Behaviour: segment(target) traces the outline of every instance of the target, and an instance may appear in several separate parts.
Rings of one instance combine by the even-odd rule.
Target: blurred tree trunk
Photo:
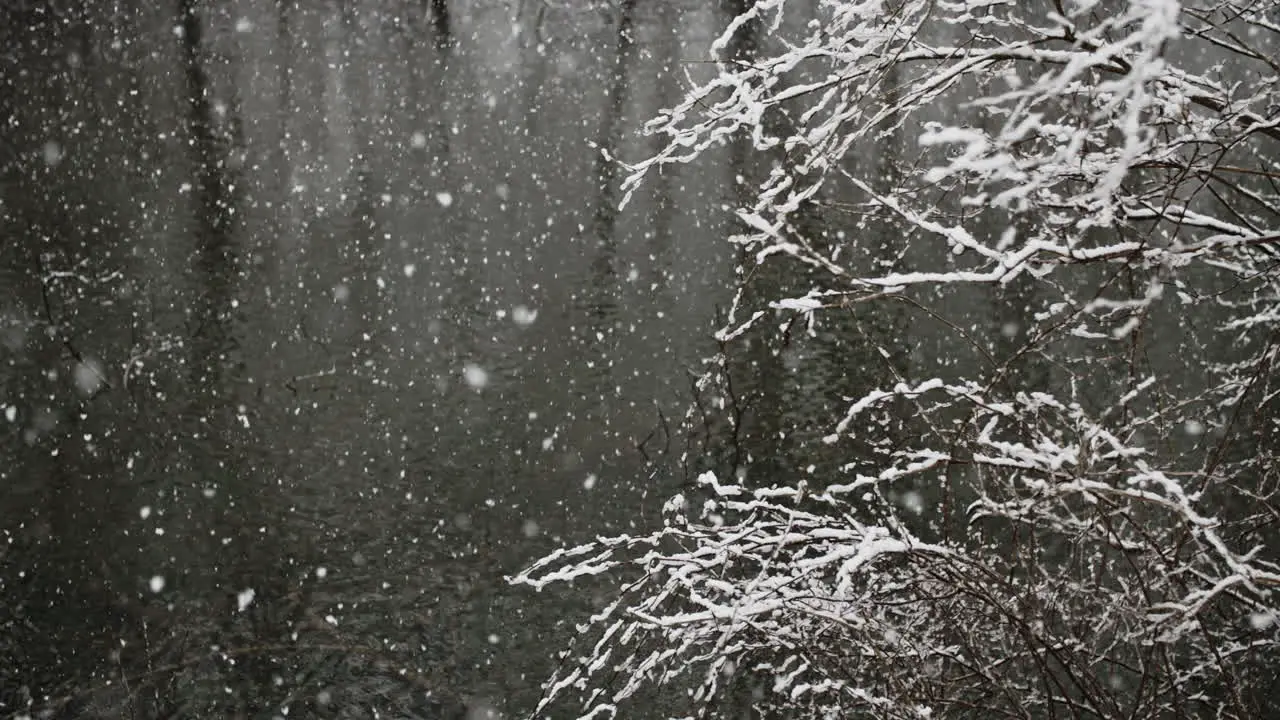
[[[276,234],[274,240],[276,247],[271,257],[276,260],[284,253],[294,249],[300,224],[295,217],[297,207],[293,200],[293,169],[291,161],[291,149],[293,145],[293,114],[294,100],[293,77],[294,62],[293,19],[294,5],[293,0],[276,0],[276,43],[273,51],[276,61],[278,104],[277,116],[279,137],[275,151],[274,168],[276,179],[277,206],[274,210]],[[274,279],[279,279],[278,273]]]
[[[634,20],[635,0],[623,0],[620,16],[616,30],[615,54],[610,74],[602,124],[598,132],[594,175],[597,195],[592,221],[593,232],[597,253],[592,264],[592,312],[600,318],[616,304],[616,272],[618,199],[617,194],[617,158],[621,135],[621,128],[626,109],[630,71],[635,59]]]
[[[191,459],[192,481],[200,486],[188,496],[196,503],[204,495],[210,517],[200,558],[212,566],[211,587],[196,587],[207,595],[191,599],[214,612],[220,636],[215,642],[226,647],[265,643],[287,629],[269,618],[288,591],[286,576],[279,564],[281,549],[275,546],[272,514],[279,505],[273,488],[262,480],[271,475],[270,468],[249,460],[258,455],[257,442],[239,410],[235,384],[242,366],[240,340],[237,335],[238,295],[242,288],[242,261],[236,238],[239,199],[227,164],[228,146],[217,130],[213,107],[213,90],[203,51],[204,25],[197,0],[178,0],[182,68],[186,92],[186,125],[193,177],[192,204],[195,240],[193,290],[196,294],[192,316],[189,367],[188,436],[182,438],[183,454]],[[243,659],[226,684],[236,689],[237,714],[256,718],[269,707],[274,690],[270,679],[280,671],[266,655],[250,655]],[[252,611],[237,612],[237,594],[253,590]]]
[[[452,25],[448,0],[429,0],[429,12],[434,33],[434,41],[437,49],[442,55],[450,51],[454,45],[455,39],[452,30]]]
[[[611,377],[617,349],[619,288],[617,276],[618,230],[617,158],[628,97],[631,72],[636,56],[634,33],[635,0],[623,0],[615,35],[615,52],[609,74],[602,122],[597,135],[593,176],[596,196],[591,223],[594,251],[589,272],[589,287],[585,290],[588,331],[582,339],[596,366],[590,382],[585,388],[586,397],[598,400],[596,412],[602,421],[608,422],[612,398],[618,391]]]

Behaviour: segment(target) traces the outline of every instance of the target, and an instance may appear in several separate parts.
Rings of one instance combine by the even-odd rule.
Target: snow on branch
[[[645,127],[666,144],[629,168],[624,204],[663,166],[698,162],[730,143],[756,163],[735,208],[740,282],[713,361],[694,391],[722,393],[711,407],[695,404],[710,449],[719,411],[727,444],[742,444],[754,414],[774,413],[757,446],[685,461],[710,470],[666,506],[663,525],[646,534],[606,538],[546,557],[511,580],[534,588],[592,578],[617,583],[617,596],[582,626],[536,713],[568,705],[578,718],[620,716],[647,691],[670,699],[669,717],[727,717],[747,706],[766,717],[1260,717],[1277,708],[1267,686],[1280,658],[1280,357],[1280,20],[1268,3],[1158,0],[819,0],[758,0],[729,24],[711,50],[719,72]],[[1004,318],[988,332],[974,307]],[[763,386],[754,396],[741,390],[743,376]]]

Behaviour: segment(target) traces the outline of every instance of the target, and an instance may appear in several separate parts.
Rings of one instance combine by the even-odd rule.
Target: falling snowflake
[[[528,327],[536,320],[538,314],[536,310],[532,310],[524,305],[515,305],[512,310],[512,319],[519,327]]]
[[[106,379],[102,365],[96,359],[86,358],[75,366],[73,373],[73,383],[82,396],[88,397],[94,395],[103,385]]]
[[[43,147],[42,152],[43,158],[47,165],[54,166],[58,164],[64,156],[63,148],[56,141],[47,141]]]
[[[478,390],[482,389],[487,386],[489,379],[489,373],[483,368],[473,363],[468,363],[463,370],[464,379],[467,385],[472,388]]]
[[[1251,627],[1255,630],[1264,630],[1271,626],[1280,622],[1280,616],[1273,612],[1255,612],[1250,615],[1249,620]]]

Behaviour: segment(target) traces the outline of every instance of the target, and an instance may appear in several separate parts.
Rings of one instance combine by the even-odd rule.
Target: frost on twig
[[[1162,0],[1034,2],[824,0],[816,4],[757,0],[712,48],[720,73],[646,126],[667,143],[624,183],[628,200],[663,165],[695,162],[727,141],[749,148],[765,167],[736,208],[741,285],[717,339],[722,350],[696,388],[730,398],[718,405],[736,442],[747,421],[733,383],[737,353],[759,372],[762,346],[785,358],[796,392],[767,395],[789,428],[762,476],[743,452],[668,504],[664,526],[645,536],[610,538],[544,558],[512,581],[537,587],[604,572],[621,582],[617,598],[584,624],[537,711],[568,703],[580,717],[618,717],[643,688],[665,688],[673,717],[725,715],[744,703],[767,717],[1260,717],[1277,707],[1269,688],[1280,669],[1280,371],[1280,65],[1280,25],[1267,4]],[[849,330],[870,350],[835,373],[814,361],[816,344]],[[985,296],[1009,318],[989,332],[964,307]],[[769,36],[751,58],[732,54],[734,36],[753,27]],[[787,400],[830,393],[824,383],[852,389],[817,413]],[[876,316],[907,318],[888,330],[865,330]],[[760,280],[780,273],[801,277],[808,287]]]

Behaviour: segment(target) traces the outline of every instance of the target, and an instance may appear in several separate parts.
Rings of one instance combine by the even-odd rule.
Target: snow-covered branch
[[[723,350],[697,388],[743,403],[733,373],[761,374],[769,362],[783,368],[756,397],[756,413],[774,413],[763,445],[698,478],[697,488],[668,502],[665,525],[647,535],[609,538],[546,558],[512,580],[536,587],[602,574],[621,583],[618,597],[584,625],[538,711],[576,700],[579,717],[614,716],[646,686],[677,697],[669,716],[728,716],[735,706],[787,717],[1257,717],[1276,706],[1265,686],[1280,648],[1280,380],[1280,185],[1280,24],[1265,3],[1092,0],[1053,1],[821,0],[815,14],[789,0],[757,0],[712,47],[720,72],[646,127],[667,142],[656,155],[631,165],[627,199],[663,166],[696,162],[728,142],[748,150],[764,170],[748,177],[737,208],[740,288],[718,340]],[[975,319],[975,295],[1006,319],[988,329]],[[727,422],[736,443],[750,414],[734,411]],[[755,32],[749,57],[734,40]]]

